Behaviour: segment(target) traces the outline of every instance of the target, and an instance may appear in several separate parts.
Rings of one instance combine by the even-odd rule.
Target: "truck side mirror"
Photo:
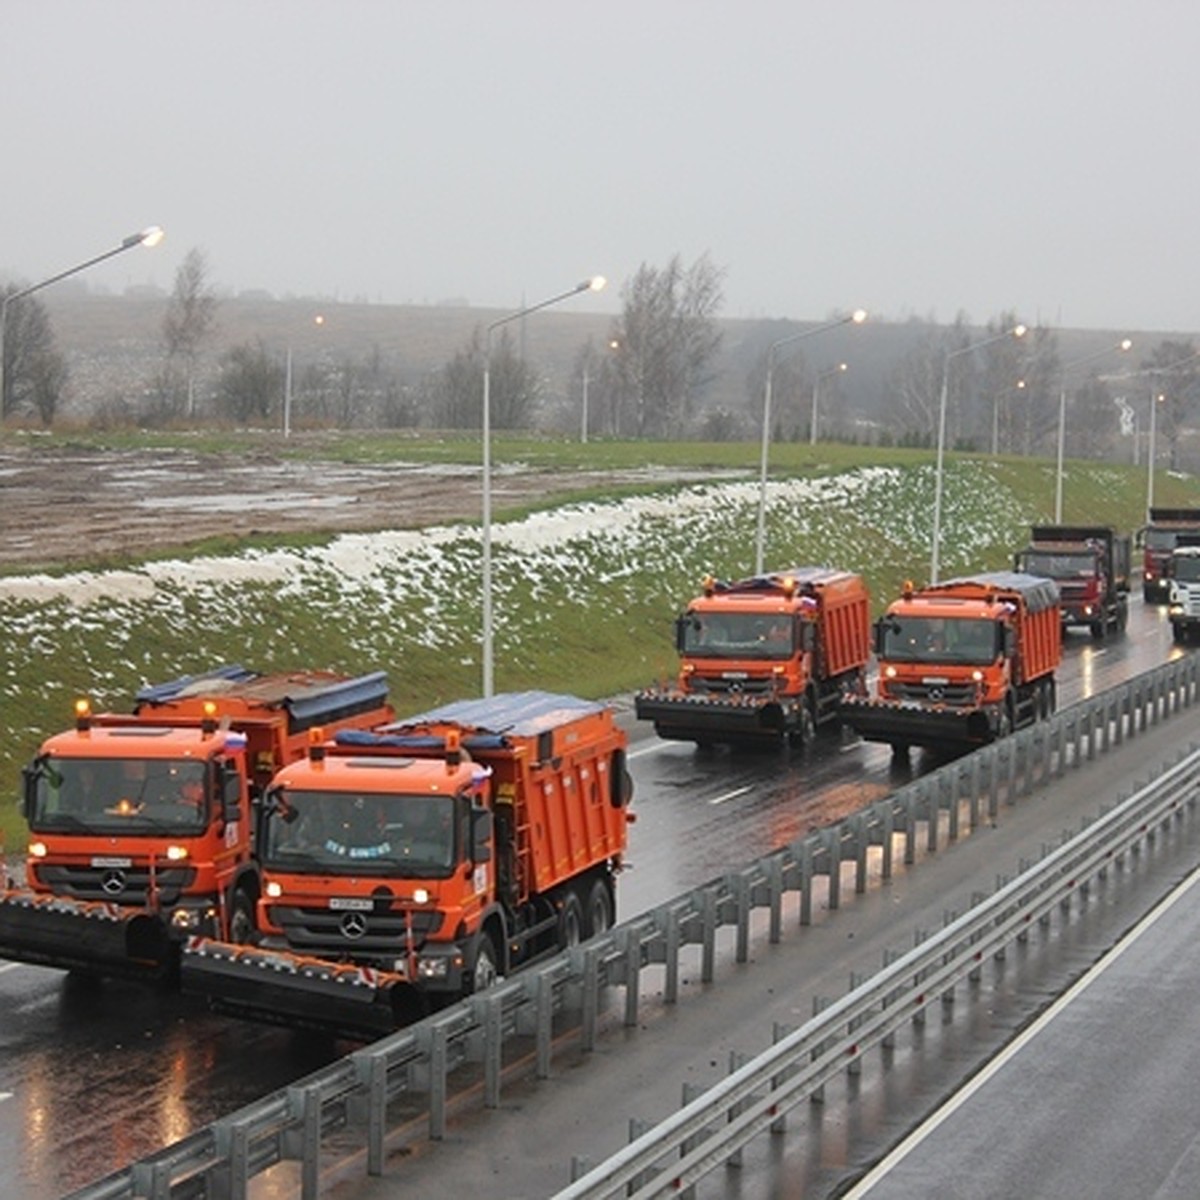
[[[1002,634],[1002,641],[1004,657],[1010,659],[1016,656],[1017,646],[1016,630],[1010,626],[1004,626]]]
[[[810,621],[798,616],[797,621],[798,627],[797,646],[801,652],[810,652],[815,649],[816,641],[816,626]]]
[[[885,624],[884,620],[880,619],[873,624],[872,633],[873,650],[877,657],[882,657],[884,652]]]
[[[614,808],[624,808],[631,802],[633,794],[633,782],[627,766],[627,754],[625,749],[616,749],[613,754],[610,765],[610,805]]]
[[[472,807],[471,812],[471,856],[474,863],[489,862],[492,857],[491,843],[493,836],[494,819],[491,810],[481,807]]]
[[[687,642],[687,634],[689,627],[696,619],[689,613],[684,613],[676,619],[676,648],[680,655],[684,653]],[[696,626],[698,629],[698,622]]]
[[[241,775],[234,764],[225,761],[220,767],[220,781],[223,818],[227,824],[242,820],[241,807]]]
[[[17,801],[17,809],[22,818],[28,820],[30,813],[34,811],[35,805],[35,795],[39,773],[39,768],[35,765],[22,767],[22,791]]]

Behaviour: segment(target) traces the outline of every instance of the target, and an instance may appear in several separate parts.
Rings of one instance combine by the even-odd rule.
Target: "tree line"
[[[1069,457],[1113,457],[1148,433],[1144,399],[1148,387],[1155,398],[1156,438],[1174,469],[1180,466],[1183,435],[1200,405],[1200,357],[1190,340],[1168,340],[1134,354],[1095,354],[1086,373],[1061,359],[1056,332],[1037,325],[1020,338],[999,336],[1017,324],[1016,314],[1002,311],[981,330],[961,314],[949,327],[927,322],[888,372],[878,416],[855,421],[844,400],[844,363],[821,369],[806,346],[781,355],[772,368],[771,438],[778,440],[836,440],[933,446],[945,392],[945,444],[952,449],[1023,455],[1053,453],[1063,412]],[[750,440],[761,435],[770,347],[805,331],[795,322],[764,322],[739,399],[715,391],[724,272],[705,255],[688,265],[677,255],[660,267],[644,263],[621,288],[621,307],[603,338],[584,341],[574,355],[565,395],[556,391],[507,325],[491,343],[488,370],[490,420],[496,430],[532,429],[594,437]],[[479,429],[487,339],[480,327],[440,366],[417,376],[399,370],[374,349],[362,357],[328,351],[296,372],[259,338],[232,346],[213,364],[206,355],[219,307],[202,250],[187,253],[165,306],[161,329],[161,359],[136,400],[110,399],[92,407],[95,423],[161,426],[217,420],[242,425],[279,423],[286,409],[292,427]],[[53,426],[69,381],[46,309],[35,296],[6,304],[0,417]],[[0,301],[20,289],[12,285],[0,290]]]

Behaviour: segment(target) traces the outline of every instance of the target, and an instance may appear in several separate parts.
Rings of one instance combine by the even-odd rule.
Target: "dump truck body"
[[[349,1035],[383,1032],[433,1005],[457,998],[534,959],[609,928],[615,916],[615,880],[625,853],[630,785],[625,761],[626,739],[606,705],[548,693],[526,692],[455,704],[363,735],[344,735],[279,773],[263,804],[259,840],[265,887],[258,908],[260,942],[251,949],[196,938],[183,952],[184,989],[206,995],[216,1008],[256,1018],[329,1028]]]
[[[1030,544],[1016,554],[1014,566],[1018,572],[1053,579],[1059,590],[1061,618],[1064,627],[1085,626],[1095,640],[1102,640],[1112,633],[1122,632],[1127,626],[1131,539],[1108,526],[1032,526]]]
[[[1139,531],[1138,540],[1142,548],[1143,590],[1144,599],[1149,602],[1165,602],[1169,600],[1169,562],[1171,553],[1177,544],[1187,544],[1187,538],[1200,536],[1200,508],[1185,508],[1150,507],[1149,522]]]
[[[77,706],[76,728],[49,737],[24,773],[23,811],[30,829],[24,886],[0,892],[0,957],[109,975],[168,975],[176,965],[180,940],[197,931],[242,938],[250,934],[261,881],[252,848],[252,803],[281,766],[305,753],[311,726],[327,722],[334,728],[377,724],[392,717],[382,673],[353,679],[323,671],[260,675],[234,666],[143,689],[131,714],[92,714],[86,705]]]
[[[804,743],[818,726],[836,720],[842,696],[865,692],[865,669],[870,653],[870,598],[861,576],[827,567],[799,567],[728,584],[707,580],[703,594],[693,600],[678,619],[676,631],[681,668],[674,684],[641,690],[634,698],[637,718],[652,721],[658,736],[701,744],[776,741],[784,737]]]
[[[1056,707],[1055,672],[1061,658],[1062,631],[1055,584],[1050,580],[1012,572],[987,573],[911,590],[892,603],[876,625],[875,646],[879,674],[874,698],[849,698],[843,703],[842,718],[864,738],[889,743],[900,753],[917,744],[952,751],[987,743],[1049,714]]]

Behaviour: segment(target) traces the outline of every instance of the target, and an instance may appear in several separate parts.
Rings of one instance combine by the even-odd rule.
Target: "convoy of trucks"
[[[635,694],[636,717],[652,722],[659,737],[693,741],[700,745],[787,739],[800,744],[809,741],[817,727],[836,720],[843,696],[865,693],[865,670],[870,651],[870,597],[861,576],[844,570],[808,565],[728,583],[706,578],[701,595],[693,599],[676,621],[676,643],[680,658],[678,678],[673,684],[649,688]]]
[[[354,1034],[386,1032],[411,1015],[486,987],[500,975],[608,929],[615,917],[615,883],[626,849],[632,789],[626,762],[627,739],[608,705],[535,690],[460,702],[363,733],[345,733],[313,745],[307,757],[278,772],[260,807],[258,845],[264,888],[258,904],[259,943],[252,947],[195,937],[183,951],[183,989],[206,995],[219,1011]]]
[[[1171,553],[1178,544],[1190,537],[1200,537],[1200,508],[1169,508],[1151,506],[1148,523],[1139,531],[1138,540],[1143,550],[1143,597],[1148,602],[1163,602],[1169,600],[1169,566]]]
[[[1111,526],[1034,525],[1029,544],[1015,555],[1014,566],[1018,572],[1052,579],[1058,586],[1063,627],[1083,626],[1089,629],[1094,640],[1103,640],[1111,633],[1122,633],[1127,626],[1131,539],[1126,535],[1118,535]]]
[[[268,676],[226,666],[141,690],[131,713],[93,713],[87,701],[77,705],[75,727],[46,739],[24,774],[20,806],[30,830],[24,883],[5,878],[0,897],[0,957],[90,973],[177,981],[223,1012],[371,1037],[611,927],[632,814],[626,738],[609,705],[537,690],[460,702],[396,721],[382,671],[354,678],[320,670]],[[663,737],[708,744],[806,744],[821,725],[839,723],[903,756],[913,745],[957,753],[1002,737],[1053,713],[1064,626],[1086,625],[1097,640],[1126,627],[1131,541],[1107,526],[1034,526],[1012,572],[986,572],[919,588],[909,583],[872,627],[866,583],[853,572],[820,566],[797,567],[727,583],[710,578],[676,621],[677,680],[636,693],[635,713]],[[1176,641],[1200,628],[1200,509],[1153,509],[1141,535],[1147,600],[1166,588]],[[866,668],[873,649],[879,670],[875,693],[867,695]]]
[[[260,887],[259,868],[252,850],[252,807],[278,769],[306,753],[310,728],[369,728],[393,718],[383,672],[354,678],[316,671],[266,675],[233,665],[146,688],[137,694],[134,712],[93,714],[87,701],[77,703],[75,727],[47,738],[25,772],[21,809],[30,829],[25,884],[0,891],[0,957],[99,974],[166,977],[175,969],[182,939],[201,930],[239,941],[251,937]]]
[[[1061,659],[1062,633],[1057,586],[1049,579],[1012,572],[983,573],[918,589],[908,584],[875,625],[875,649],[878,665],[877,691],[873,698],[847,697],[841,705],[842,719],[865,739],[889,743],[896,754],[905,754],[912,744],[953,751],[986,744],[1052,713],[1056,706],[1055,672]]]

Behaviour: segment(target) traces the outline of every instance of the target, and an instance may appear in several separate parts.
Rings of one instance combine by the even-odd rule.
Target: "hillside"
[[[290,344],[296,371],[324,357],[364,360],[377,352],[383,365],[411,384],[442,365],[490,321],[503,314],[487,309],[447,306],[407,306],[276,299],[253,296],[222,299],[217,312],[217,329],[204,354],[200,370],[211,377],[224,353],[234,345],[260,342],[282,360]],[[41,294],[71,373],[68,415],[81,417],[109,396],[136,397],[161,363],[165,296],[101,296],[66,287]],[[850,368],[837,380],[840,407],[868,420],[878,420],[889,402],[889,380],[898,363],[929,329],[925,322],[868,320],[864,326],[831,330],[796,350],[815,371],[845,361]],[[722,345],[703,397],[705,404],[740,412],[746,408],[748,380],[760,378],[768,347],[811,322],[764,320],[721,320]],[[607,338],[612,317],[571,311],[567,306],[529,318],[524,331],[526,352],[542,369],[550,396],[568,396],[575,356],[589,339],[599,346]],[[1102,350],[1118,335],[1102,330],[1060,330],[1060,355],[1068,361]],[[1135,333],[1138,345],[1148,347],[1171,334]],[[828,319],[826,314],[813,314],[811,324]]]

